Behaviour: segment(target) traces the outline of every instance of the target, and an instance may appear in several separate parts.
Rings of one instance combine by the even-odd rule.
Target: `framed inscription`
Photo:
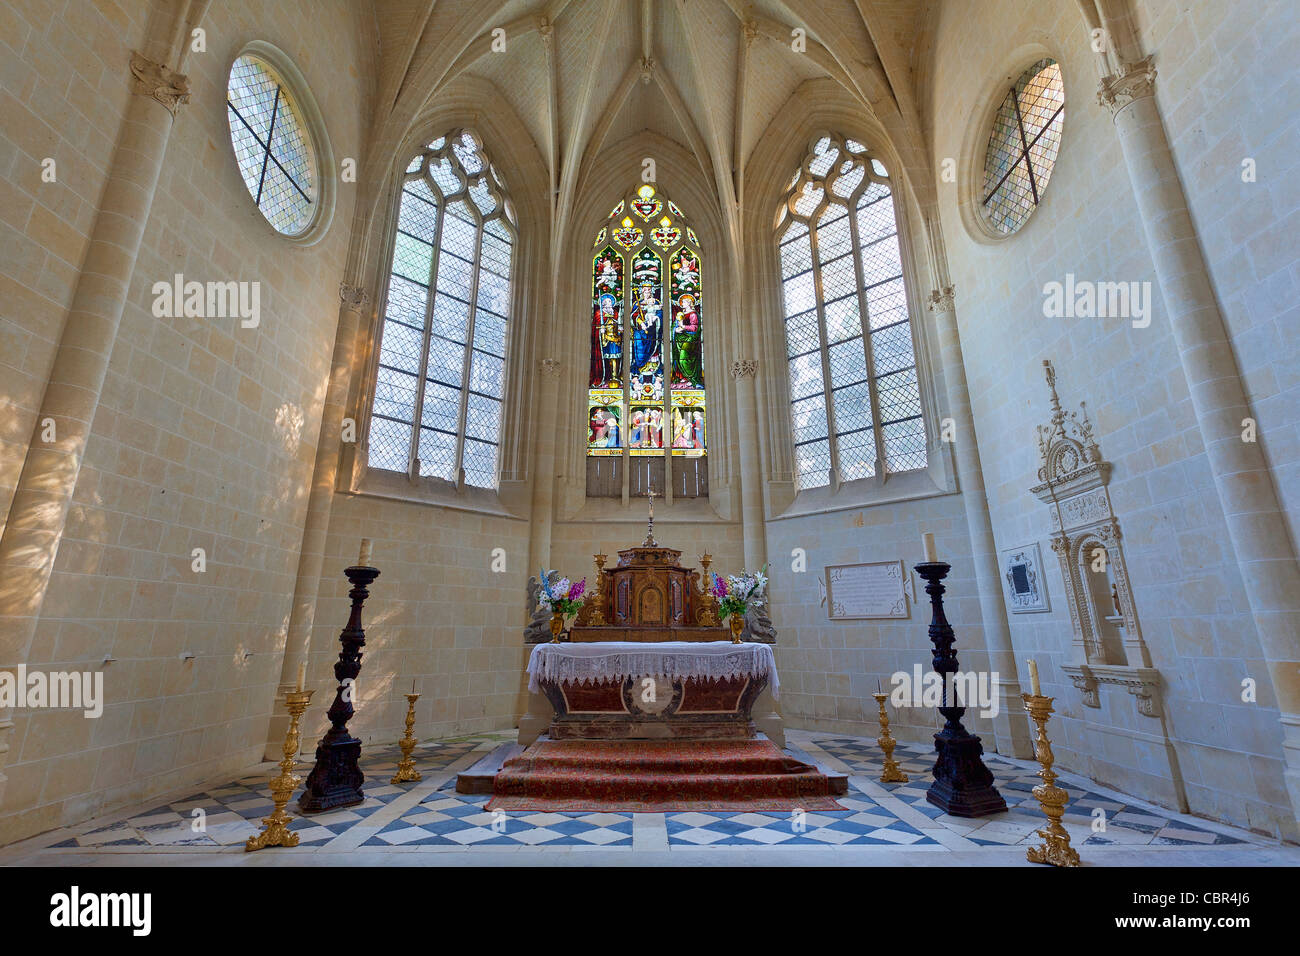
[[[1000,552],[1007,606],[1011,613],[1022,613],[1045,612],[1049,610],[1046,587],[1038,544],[1034,543],[1023,547],[1010,549]]]
[[[904,619],[910,616],[905,588],[905,575],[902,560],[851,565],[829,566],[825,567],[826,603],[828,615],[831,620]]]

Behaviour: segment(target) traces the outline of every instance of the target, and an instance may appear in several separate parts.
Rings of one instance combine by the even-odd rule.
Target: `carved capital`
[[[550,358],[539,359],[538,366],[539,370],[545,375],[549,377],[557,377],[563,364],[558,359]]]
[[[1133,64],[1123,64],[1116,73],[1103,77],[1100,81],[1097,95],[1099,104],[1108,108],[1114,116],[1125,107],[1140,98],[1153,95],[1156,72],[1151,55]]]
[[[756,22],[751,18],[744,20],[743,27],[743,35],[747,45],[751,44],[758,37],[759,33]]]
[[[947,285],[941,290],[931,290],[927,304],[929,310],[937,313],[954,311],[955,306],[954,285]]]
[[[732,377],[738,380],[747,377],[754,377],[757,371],[758,363],[756,359],[742,359],[732,363],[731,368],[731,373]]]
[[[366,290],[358,286],[353,286],[341,281],[339,288],[340,301],[344,307],[351,311],[359,311],[370,298]]]
[[[149,59],[137,52],[133,52],[129,64],[133,78],[132,93],[152,97],[166,108],[175,116],[180,105],[188,103],[190,99],[189,81],[187,77]]]
[[[548,17],[542,16],[537,21],[537,30],[543,42],[548,46],[551,44],[553,36],[553,25]]]
[[[656,61],[652,58],[643,56],[640,61],[641,65],[641,81],[648,84],[649,83],[656,68]]]

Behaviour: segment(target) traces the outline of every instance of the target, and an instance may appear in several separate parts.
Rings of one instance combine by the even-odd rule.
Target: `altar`
[[[588,596],[565,640],[535,645],[529,657],[529,709],[520,721],[518,743],[528,745],[545,733],[552,739],[752,739],[761,732],[783,748],[783,724],[774,703],[779,686],[774,655],[770,644],[752,641],[733,643],[729,629],[720,625],[718,602],[709,589],[709,554],[700,557],[703,572],[681,565],[681,552],[655,542],[652,498],[646,537],[640,546],[621,550],[615,567],[605,568],[606,555],[594,555],[596,569]]]
[[[755,643],[733,643],[729,641],[705,643],[685,641],[542,644],[533,648],[528,665],[530,693],[544,695],[554,712],[548,731],[552,739],[751,739],[758,733],[752,715],[754,705],[769,688],[774,698],[780,688],[771,647]]]

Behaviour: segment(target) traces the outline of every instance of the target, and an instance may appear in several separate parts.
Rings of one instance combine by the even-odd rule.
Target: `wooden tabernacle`
[[[614,568],[604,569],[605,555],[596,555],[596,583],[590,598],[583,606],[570,633],[572,642],[626,641],[635,642],[689,641],[704,642],[730,639],[727,629],[720,626],[716,601],[706,586],[709,555],[702,556],[706,579],[702,585],[700,571],[680,566],[681,552],[652,543],[620,551],[618,564]]]

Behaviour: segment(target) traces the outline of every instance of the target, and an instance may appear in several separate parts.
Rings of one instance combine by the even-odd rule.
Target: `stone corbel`
[[[341,282],[339,288],[339,295],[342,306],[349,311],[359,312],[369,300],[369,294],[364,288]]]
[[[1123,686],[1136,698],[1138,713],[1148,717],[1159,717],[1161,713],[1158,690],[1160,682],[1159,672],[1154,668],[1096,664],[1078,665],[1062,664],[1062,670],[1071,676],[1072,683],[1083,692],[1085,706],[1099,707],[1099,685],[1106,684]]]
[[[1062,670],[1069,675],[1074,686],[1081,692],[1083,704],[1088,707],[1099,708],[1100,704],[1097,681],[1088,671],[1085,665],[1062,665]]]
[[[133,78],[132,91],[136,94],[150,96],[164,106],[175,117],[179,106],[190,101],[189,81],[187,77],[151,60],[137,52],[133,52],[129,65]]]
[[[1099,104],[1108,108],[1114,116],[1137,99],[1153,94],[1156,71],[1153,64],[1153,57],[1149,55],[1136,63],[1121,65],[1118,71],[1101,79],[1097,95]]]
[[[939,290],[931,290],[927,304],[929,311],[938,313],[955,311],[954,285],[948,285]]]

